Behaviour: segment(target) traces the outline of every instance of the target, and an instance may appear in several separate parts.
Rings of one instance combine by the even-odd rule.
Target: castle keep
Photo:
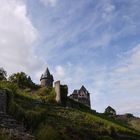
[[[42,88],[44,86],[49,87],[53,87],[53,81],[54,81],[53,77],[50,73],[48,68],[47,68],[44,73],[45,74],[42,74],[40,79]]]

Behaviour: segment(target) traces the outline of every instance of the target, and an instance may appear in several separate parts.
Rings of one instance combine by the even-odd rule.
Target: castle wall
[[[6,113],[7,103],[7,94],[5,90],[0,90],[0,112]]]
[[[53,81],[50,79],[42,79],[41,82],[41,86],[44,87],[44,86],[47,87],[53,87]]]
[[[57,103],[60,103],[61,105],[61,92],[60,81],[57,81],[53,84],[55,85],[56,99]]]

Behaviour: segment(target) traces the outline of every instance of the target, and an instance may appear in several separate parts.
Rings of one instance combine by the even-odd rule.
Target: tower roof
[[[48,67],[47,67],[43,75],[45,76],[43,77],[49,77],[51,75],[49,71]]]
[[[53,80],[53,77],[50,73],[48,67],[47,67],[45,71],[41,76],[41,79],[39,80],[47,78],[52,78]]]

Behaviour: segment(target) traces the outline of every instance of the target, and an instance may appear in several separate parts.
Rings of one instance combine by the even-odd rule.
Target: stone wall
[[[67,99],[68,89],[67,85],[62,85],[61,86],[60,81],[56,81],[54,84],[55,86],[56,98],[56,102],[62,105],[62,106],[66,106],[67,102]]]
[[[41,86],[44,87],[53,87],[53,79],[45,78],[47,79],[41,79]]]
[[[0,112],[6,113],[7,105],[7,95],[6,90],[0,90]]]
[[[60,85],[60,81],[57,81],[54,83],[56,95],[56,102],[60,104],[61,104],[61,96]]]

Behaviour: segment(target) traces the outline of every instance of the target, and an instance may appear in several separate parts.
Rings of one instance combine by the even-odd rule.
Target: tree
[[[36,86],[32,81],[29,75],[28,77],[24,72],[20,72],[13,74],[9,77],[9,81],[13,83],[15,83],[21,88],[35,88]]]
[[[108,106],[105,110],[104,114],[105,113],[107,115],[115,116],[116,114],[115,108],[114,110],[112,107]]]
[[[6,80],[7,74],[8,73],[4,70],[5,69],[1,67],[0,70],[0,82],[2,80]]]

